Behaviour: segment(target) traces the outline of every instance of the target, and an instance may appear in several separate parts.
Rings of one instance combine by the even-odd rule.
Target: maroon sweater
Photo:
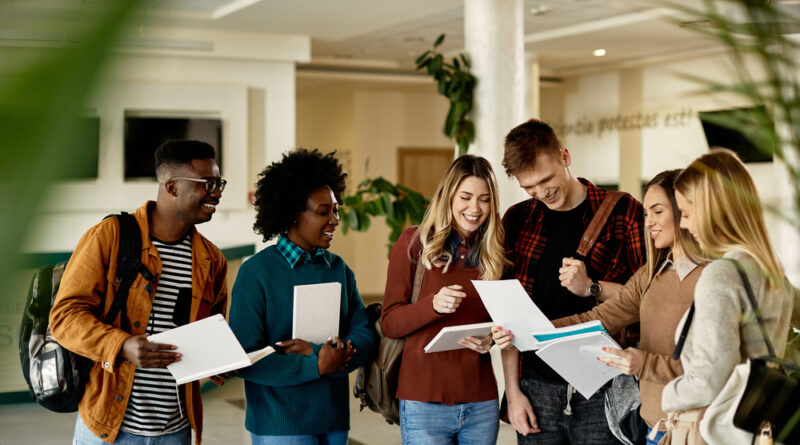
[[[445,274],[442,267],[425,271],[418,301],[410,305],[417,256],[420,249],[416,226],[405,230],[392,249],[389,262],[381,325],[385,335],[394,338],[407,337],[399,373],[397,398],[423,402],[460,403],[487,401],[497,398],[497,388],[489,354],[479,354],[469,349],[463,349],[426,354],[423,349],[443,327],[484,322],[491,320],[471,281],[480,278],[478,267],[465,267],[463,257],[467,253],[463,245],[458,248],[456,257]],[[459,283],[467,295],[457,310],[451,314],[439,314],[434,311],[432,303],[434,294],[442,287]],[[409,252],[415,252],[413,264]],[[413,241],[414,249],[408,249]]]

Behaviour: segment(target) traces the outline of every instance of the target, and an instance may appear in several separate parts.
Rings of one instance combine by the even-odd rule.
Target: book
[[[463,325],[443,327],[439,332],[424,348],[425,353],[430,353],[467,348],[457,343],[460,339],[471,336],[478,337],[483,337],[487,335],[491,332],[492,322],[486,322]]]
[[[597,357],[603,355],[611,355],[601,350],[602,347],[621,348],[605,331],[595,331],[565,337],[551,341],[536,352],[537,355],[581,394],[588,399],[607,382],[614,377],[622,373],[619,369],[599,361]]]
[[[341,283],[337,282],[315,284],[294,286],[293,315],[293,323],[292,338],[302,339],[311,343],[325,343],[328,339],[338,335],[341,298]]]
[[[607,332],[599,320],[596,320],[574,325],[557,328],[551,330],[537,331],[529,332],[536,342],[536,349],[540,349],[549,343],[566,337],[592,332]]]
[[[551,322],[533,302],[518,280],[473,280],[472,282],[494,323],[515,333],[512,343],[519,351],[528,351],[536,349],[537,341],[529,333],[533,331],[547,331],[555,329]]]
[[[182,384],[249,366],[272,353],[274,349],[270,346],[261,349],[250,353],[246,353],[230,328],[224,317],[219,314],[147,337],[150,342],[169,344],[177,346],[176,352],[182,353],[181,360],[170,364],[167,368],[175,379],[177,384]]]

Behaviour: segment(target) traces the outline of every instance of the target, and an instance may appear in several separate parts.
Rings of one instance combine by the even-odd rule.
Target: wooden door
[[[398,183],[417,191],[427,198],[431,198],[445,172],[453,160],[454,148],[432,148],[400,147],[397,152]]]

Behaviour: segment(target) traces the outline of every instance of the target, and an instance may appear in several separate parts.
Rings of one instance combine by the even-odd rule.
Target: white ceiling
[[[464,33],[463,20],[464,0],[150,0],[143,23],[156,26],[183,27],[195,29],[276,34],[306,35],[312,38],[312,65],[370,66],[403,71],[413,70],[413,59],[431,46],[435,37],[444,32],[448,36],[440,49],[451,54],[463,50]],[[713,50],[714,44],[674,24],[678,17],[659,0],[523,0],[525,17],[525,51],[539,61],[542,75],[558,77],[576,73],[645,63],[654,60]],[[63,12],[65,5],[71,5],[72,13],[112,0],[3,0],[0,5],[0,32],[5,25],[46,10]],[[603,47],[607,53],[605,57],[593,57],[592,51]],[[696,6],[697,0],[670,0],[678,3]]]
[[[277,34],[296,34],[312,36],[312,64],[369,65],[401,69],[413,69],[413,59],[431,46],[438,34],[444,33],[448,36],[440,49],[446,53],[462,50],[464,38],[463,18],[464,0],[158,0],[151,10],[157,23],[170,26],[181,26]],[[676,15],[657,0],[524,0],[526,52],[537,58],[543,75],[555,76],[645,62],[659,57],[678,57],[682,54],[709,50],[715,45],[676,25]],[[599,48],[606,48],[607,56],[594,58],[592,51]],[[697,0],[683,0],[676,3],[697,4]]]

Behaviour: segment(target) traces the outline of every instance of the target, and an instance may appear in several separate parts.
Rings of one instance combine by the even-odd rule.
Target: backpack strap
[[[586,258],[590,250],[595,243],[601,232],[605,226],[615,205],[626,193],[615,191],[607,191],[606,196],[587,227],[581,239],[577,252],[581,257]]]
[[[118,285],[118,289],[108,313],[104,319],[105,323],[111,324],[119,312],[120,315],[120,327],[127,332],[131,332],[130,324],[127,314],[127,301],[131,286],[140,273],[150,284],[154,281],[155,277],[141,262],[141,255],[142,243],[139,225],[134,216],[123,211],[121,214],[115,215],[119,224],[119,249],[117,259],[117,271],[115,280]]]
[[[686,320],[682,328],[678,341],[674,350],[672,358],[677,361],[680,357],[693,317],[695,309],[694,300],[689,309]]]
[[[413,289],[411,301],[412,304],[418,300],[423,278],[425,267],[421,265],[421,260],[418,258],[416,265],[414,281],[413,282]]]

